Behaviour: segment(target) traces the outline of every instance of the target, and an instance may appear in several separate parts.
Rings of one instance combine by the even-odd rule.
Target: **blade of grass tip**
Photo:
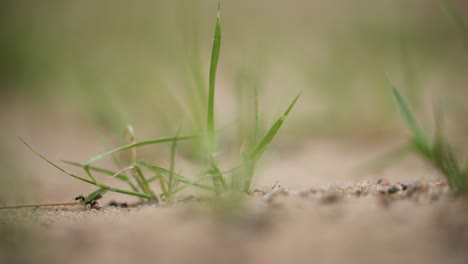
[[[217,67],[219,58],[221,41],[221,35],[220,12],[220,4],[218,1],[218,10],[213,43],[209,76],[209,87],[208,104],[207,121],[207,125],[209,145],[209,151],[213,153],[216,148],[215,141],[214,118],[214,106],[215,86]]]
[[[125,145],[108,151],[93,157],[89,159],[82,164],[83,167],[87,167],[92,163],[107,156],[117,152],[123,151],[129,149],[148,145],[161,143],[170,142],[175,140],[179,141],[184,140],[188,140],[196,138],[196,136],[185,136],[179,137],[181,136],[177,137],[164,137],[147,140],[134,143]]]
[[[412,113],[410,108],[404,99],[398,91],[390,81],[388,81],[388,84],[393,93],[395,98],[402,117],[410,130],[412,134],[413,141],[420,152],[427,158],[431,159],[432,153],[431,146],[427,137],[415,118]]]
[[[48,163],[60,171],[74,178],[79,180],[96,186],[102,188],[107,189],[113,192],[116,192],[129,195],[140,197],[148,199],[152,197],[149,196],[141,193],[129,191],[121,189],[116,188],[96,182],[94,182],[73,174],[67,171],[53,162],[49,160],[26,143],[23,139],[19,137],[20,141],[27,147],[35,154]]]
[[[84,182],[92,184],[95,184],[95,181],[91,181],[83,178],[79,176],[73,174],[67,171],[53,162],[48,159],[33,148],[20,137],[18,137],[21,142],[32,151],[32,152],[45,161],[60,171],[72,177]]]
[[[282,124],[298,100],[301,95],[301,93],[299,93],[291,103],[285,112],[275,123],[270,129],[253,151],[250,156],[250,160],[255,161],[260,157],[268,145],[273,139],[279,130],[282,125]]]

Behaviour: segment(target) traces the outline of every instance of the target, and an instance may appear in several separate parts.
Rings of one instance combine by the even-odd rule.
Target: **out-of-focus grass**
[[[411,133],[411,137],[409,143],[410,149],[413,150],[426,160],[430,162],[439,170],[443,173],[451,187],[458,192],[466,194],[468,187],[468,168],[465,164],[461,164],[459,159],[453,150],[453,148],[444,137],[443,132],[444,127],[442,113],[438,110],[435,111],[435,131],[434,139],[431,141],[414,116],[409,106],[403,97],[393,85],[390,82],[389,85],[392,90],[402,117],[404,120]]]
[[[248,99],[251,93],[241,83],[254,82],[264,87],[258,91],[269,98],[263,107],[272,114],[265,119],[270,120],[281,110],[276,107],[291,86],[304,91],[304,98],[312,103],[308,106],[302,106],[290,132],[300,134],[323,131],[340,133],[359,130],[391,133],[395,122],[391,101],[384,92],[386,72],[401,85],[412,105],[421,109],[430,96],[428,91],[449,89],[456,94],[465,94],[462,88],[466,80],[464,74],[467,57],[459,31],[437,3],[429,4],[425,1],[378,3],[374,1],[333,1],[328,3],[297,0],[286,4],[281,1],[255,2],[243,0],[223,3],[225,30],[231,33],[225,38],[223,65],[219,68],[220,93],[223,111],[235,113],[236,100],[243,103],[238,108],[249,107]],[[210,23],[208,14],[213,12],[216,1],[146,1],[135,3],[123,1],[40,1],[7,1],[2,2],[0,67],[2,92],[27,101],[26,105],[47,106],[49,101],[62,100],[70,108],[89,119],[94,118],[99,125],[118,131],[127,123],[142,122],[163,134],[172,133],[180,127],[198,129],[205,117],[204,108],[206,98],[201,91],[208,85],[207,74],[210,40]],[[462,19],[466,15],[465,4],[453,1],[453,8]],[[384,115],[389,121],[387,125],[376,126]],[[258,72],[262,73],[257,81],[248,76],[258,76]],[[353,109],[352,115],[345,109]]]

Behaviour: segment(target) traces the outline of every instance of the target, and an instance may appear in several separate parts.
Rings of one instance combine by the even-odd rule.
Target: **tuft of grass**
[[[238,179],[232,177],[240,177],[233,173],[230,184],[217,165],[215,154],[217,150],[216,143],[216,138],[214,122],[214,102],[216,73],[219,57],[221,41],[220,4],[219,3],[212,49],[211,58],[209,81],[208,110],[207,127],[209,159],[209,168],[205,171],[204,175],[211,176],[212,183],[217,193],[221,193],[225,191],[237,191],[239,184]],[[276,135],[288,115],[293,108],[300,96],[300,94],[296,96],[283,115],[279,118],[265,135],[261,141],[257,144],[259,122],[258,111],[258,95],[255,89],[254,98],[254,126],[253,141],[255,146],[251,153],[247,155],[243,154],[241,158],[244,170],[244,175],[242,185],[242,191],[248,193],[250,188],[256,162],[261,156],[266,148]]]
[[[19,138],[22,143],[27,147],[34,153],[42,159],[60,171],[74,178],[79,180],[93,185],[101,189],[105,189],[109,191],[120,193],[143,198],[147,199],[151,199],[152,197],[146,194],[139,192],[131,191],[123,189],[113,187],[99,182],[95,180],[89,180],[69,172],[60,166],[53,162],[48,159],[40,153],[33,148],[21,138]]]
[[[82,163],[64,161],[66,164],[82,168],[88,177],[86,178],[70,173],[35,150],[20,138],[23,143],[33,152],[41,158],[62,172],[76,179],[98,187],[96,191],[92,192],[84,201],[90,201],[95,199],[97,195],[101,196],[108,191],[130,195],[138,197],[142,200],[153,200],[158,202],[160,197],[164,197],[166,201],[171,201],[177,193],[188,187],[193,187],[211,192],[219,195],[225,192],[249,192],[254,172],[255,165],[267,147],[276,136],[284,121],[295,105],[300,96],[300,94],[292,101],[284,113],[273,125],[258,143],[259,128],[258,97],[256,89],[254,95],[254,129],[252,137],[253,147],[250,153],[241,155],[241,164],[225,172],[220,169],[217,162],[217,132],[214,121],[215,109],[215,87],[216,75],[221,45],[220,5],[218,3],[218,9],[210,63],[206,128],[205,137],[191,136],[180,136],[180,128],[175,136],[157,138],[136,142],[133,127],[127,126],[123,136],[130,136],[130,143],[110,150],[92,157]],[[175,163],[177,142],[187,140],[207,142],[208,169],[201,173],[200,177],[194,181],[175,172]],[[137,147],[171,142],[170,163],[169,169],[137,159]],[[117,188],[99,182],[95,173],[99,173],[126,183],[130,186],[131,190]],[[111,157],[118,168],[118,172],[91,165],[95,162],[106,157]],[[122,162],[117,158],[115,154],[130,149],[130,158],[129,165],[122,166]],[[158,183],[162,193],[158,195],[152,188],[152,183]],[[152,176],[146,176],[149,172]],[[209,180],[212,184],[206,184]],[[202,144],[193,144],[197,146]]]
[[[443,173],[452,188],[459,193],[466,193],[468,190],[468,166],[462,168],[456,158],[451,146],[449,144],[443,137],[442,128],[443,128],[441,111],[436,113],[436,128],[435,135],[432,141],[430,141],[425,132],[419,125],[409,106],[399,92],[389,80],[389,85],[395,98],[402,117],[410,131],[412,136],[410,140],[410,144],[413,150],[426,160],[432,163],[437,169]]]

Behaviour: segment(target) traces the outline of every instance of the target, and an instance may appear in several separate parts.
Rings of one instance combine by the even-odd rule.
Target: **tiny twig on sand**
[[[63,206],[71,206],[78,205],[81,203],[78,201],[75,201],[73,202],[52,203],[36,204],[23,205],[7,206],[0,206],[0,210],[3,209],[16,209],[23,208],[40,207],[44,207]]]

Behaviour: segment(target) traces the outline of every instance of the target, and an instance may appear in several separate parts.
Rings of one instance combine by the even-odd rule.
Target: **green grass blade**
[[[140,168],[136,167],[135,170],[140,179],[143,184],[143,189],[144,193],[145,193],[151,196],[153,199],[158,200],[158,199],[156,195],[150,187],[149,184],[148,180],[146,178]]]
[[[168,189],[169,193],[172,189],[173,187],[173,176],[175,165],[175,158],[177,146],[177,140],[176,140],[171,143],[170,161],[170,165],[169,170],[170,172],[168,180]],[[176,139],[180,134],[180,127],[176,135]]]
[[[22,139],[23,138],[18,137],[21,142],[27,147],[35,154],[45,161],[47,162],[60,171],[70,176],[79,180],[87,183],[94,184],[95,182],[86,179],[71,173],[67,171],[55,163],[51,161],[34,149]]]
[[[169,177],[170,173],[170,171],[161,167],[154,165],[148,163],[144,161],[140,161],[135,165],[157,174],[159,174],[166,177]],[[198,187],[200,188],[214,191],[214,188],[205,185],[197,184],[185,177],[179,174],[175,173],[173,173],[173,179],[182,183]],[[148,180],[150,182],[158,178],[159,177],[154,177]]]
[[[277,133],[288,115],[293,108],[299,98],[301,94],[298,94],[289,106],[287,110],[285,112],[275,123],[270,129],[260,142],[255,148],[251,154],[249,158],[254,162],[260,157],[268,145],[273,139]]]
[[[89,166],[89,169],[92,171],[98,172],[103,174],[111,176],[115,176],[116,179],[118,179],[122,181],[127,182],[129,181],[129,177],[126,175],[122,174],[114,175],[117,173],[115,172],[104,168],[93,166]],[[62,162],[73,166],[82,168],[82,164],[77,162],[62,160]]]
[[[117,174],[116,176],[116,172],[106,169],[99,167],[93,166],[89,166],[89,169],[92,171],[98,172],[106,175],[113,176],[117,179],[127,183],[134,191],[138,191],[138,189],[131,181],[127,175],[121,174]],[[70,161],[62,160],[62,162],[63,162],[70,165],[82,168],[82,164],[80,163]]]
[[[243,185],[244,183],[243,189],[244,187],[243,191],[246,193],[248,193],[250,189],[251,181],[253,177],[255,166],[256,161],[249,158],[250,157],[244,154],[242,157],[244,171],[243,176]]]
[[[108,190],[107,188],[99,188],[99,189],[93,192],[86,197],[84,202],[86,203],[96,199],[96,200],[101,198]]]
[[[98,183],[95,184],[95,186],[106,189],[113,192],[129,195],[147,199],[151,199],[154,198],[150,196],[150,195],[138,192],[121,189]]]
[[[86,161],[82,164],[83,167],[87,167],[92,163],[98,160],[114,153],[129,149],[148,145],[161,143],[170,142],[177,140],[178,141],[183,140],[187,140],[197,138],[194,136],[184,136],[182,137],[164,137],[153,139],[138,142],[130,144],[125,145],[108,151],[91,158]]]
[[[169,200],[171,196],[169,193],[167,188],[166,187],[166,182],[165,182],[163,177],[159,177],[158,179],[160,187],[162,191],[162,195],[166,197]]]
[[[430,159],[432,154],[431,145],[429,140],[422,128],[419,125],[417,121],[413,115],[410,108],[404,99],[398,91],[389,80],[388,84],[392,91],[397,102],[398,107],[401,115],[412,134],[412,139],[415,145],[418,149],[425,157]]]
[[[200,185],[201,182],[211,179],[214,176],[212,175],[206,175],[198,178],[194,181],[192,181],[192,185],[187,184],[177,188],[171,193],[174,195],[176,193],[181,191],[189,187],[189,186],[193,186]],[[210,189],[211,191],[215,191],[215,189]]]
[[[73,174],[67,171],[55,163],[49,160],[30,146],[21,138],[19,138],[25,146],[29,148],[32,152],[51,165],[60,171],[74,178],[79,180],[96,186],[102,188],[107,189],[110,191],[125,194],[139,197],[149,199],[151,198],[151,196],[144,194],[136,192],[121,189],[98,183],[99,182],[94,182]]]
[[[221,31],[220,16],[219,12],[220,10],[220,6],[218,3],[218,9],[217,18],[214,37],[211,58],[209,78],[209,91],[208,100],[207,123],[207,128],[209,144],[209,152],[215,152],[216,146],[215,138],[214,119],[214,106],[215,86],[217,67],[219,58],[221,41]]]

